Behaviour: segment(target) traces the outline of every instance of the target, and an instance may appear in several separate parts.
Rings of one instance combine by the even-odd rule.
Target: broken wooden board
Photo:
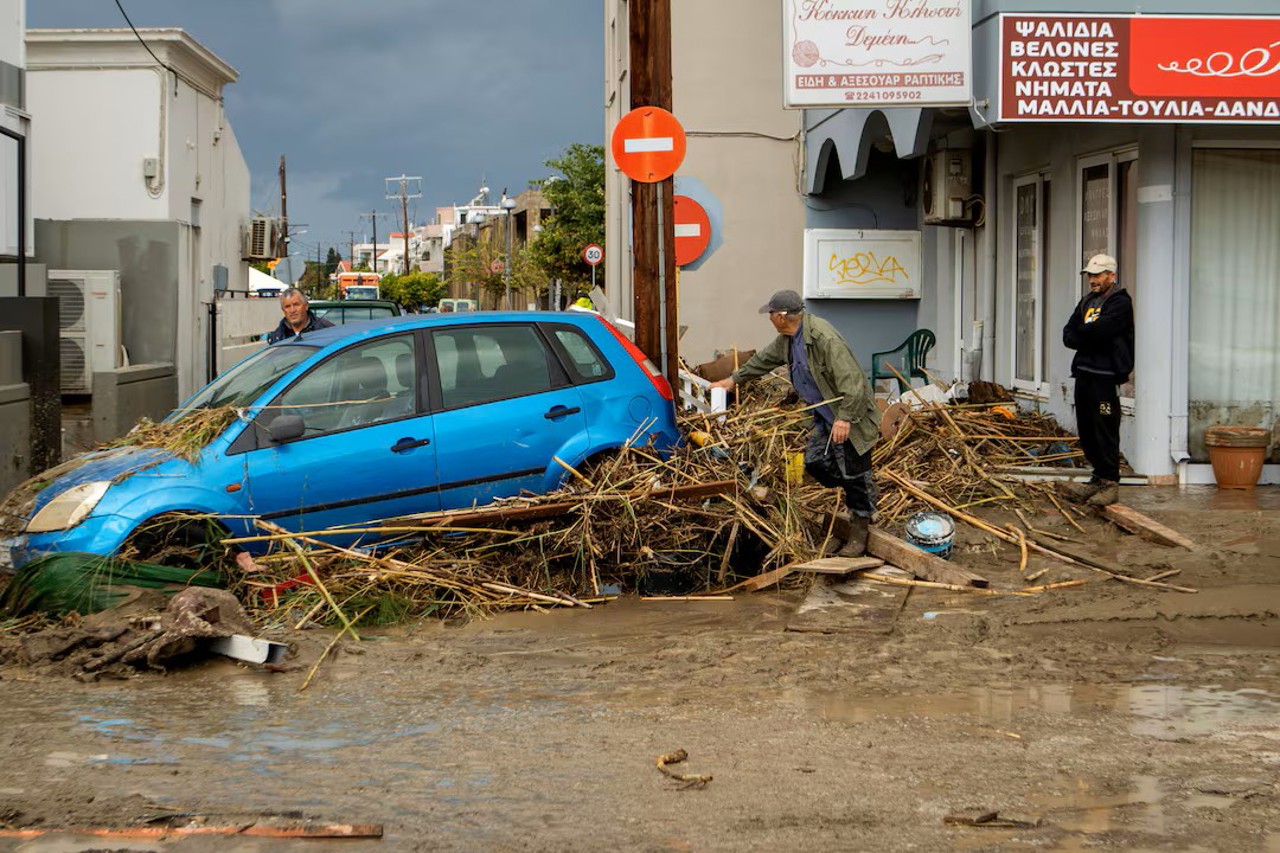
[[[887,563],[905,570],[919,578],[937,582],[984,588],[989,587],[989,580],[922,550],[880,529],[872,527],[869,534],[867,550],[869,554],[882,559]]]
[[[910,589],[902,587],[890,587],[859,580],[843,581],[833,578],[819,578],[784,629],[796,632],[884,635],[892,632],[898,615],[907,599]]]
[[[711,594],[717,594],[735,591],[757,591],[776,584],[783,579],[793,573],[796,564],[790,564],[785,566],[763,573]]]
[[[854,572],[876,568],[884,565],[884,560],[874,557],[845,557],[833,556],[813,560],[793,566],[795,572],[800,572],[844,576]]]
[[[1104,514],[1108,519],[1121,528],[1146,540],[1165,545],[1195,550],[1196,545],[1192,540],[1176,531],[1127,506],[1118,503],[1104,507]]]

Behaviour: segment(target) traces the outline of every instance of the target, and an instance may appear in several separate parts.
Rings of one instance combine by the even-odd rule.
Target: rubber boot
[[[1087,499],[1086,503],[1091,506],[1098,507],[1104,507],[1116,503],[1118,499],[1118,491],[1119,483],[1114,481],[1104,481],[1100,483],[1099,487],[1095,493]]]
[[[844,545],[836,554],[840,557],[859,557],[865,555],[869,531],[869,519],[855,515],[850,519],[849,535]]]
[[[1076,502],[1084,502],[1093,497],[1103,486],[1103,481],[1092,479],[1086,483],[1074,482],[1061,482],[1057,484],[1057,492]]]

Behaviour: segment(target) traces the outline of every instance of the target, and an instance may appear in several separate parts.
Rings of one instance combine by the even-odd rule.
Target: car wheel
[[[228,548],[221,543],[230,533],[218,519],[206,515],[193,513],[173,512],[154,517],[138,526],[121,547],[118,556],[125,559],[189,569],[217,568],[225,561]]]

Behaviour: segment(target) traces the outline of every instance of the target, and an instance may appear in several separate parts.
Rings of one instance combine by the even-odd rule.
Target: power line
[[[175,78],[185,82],[194,89],[201,90],[198,85],[161,60],[152,50],[140,34],[122,5],[121,0],[115,0],[115,4],[138,41],[159,65],[174,75]],[[222,97],[218,96],[218,101],[222,102]]]

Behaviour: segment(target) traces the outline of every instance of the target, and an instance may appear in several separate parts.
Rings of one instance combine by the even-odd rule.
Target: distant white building
[[[204,383],[209,376],[208,307],[218,290],[248,290],[243,242],[250,204],[250,174],[222,105],[224,87],[238,79],[237,71],[181,29],[67,29],[26,31],[28,109],[41,128],[38,154],[31,159],[37,259],[52,269],[118,270],[120,277],[123,342],[132,363],[174,364],[177,402]]]

